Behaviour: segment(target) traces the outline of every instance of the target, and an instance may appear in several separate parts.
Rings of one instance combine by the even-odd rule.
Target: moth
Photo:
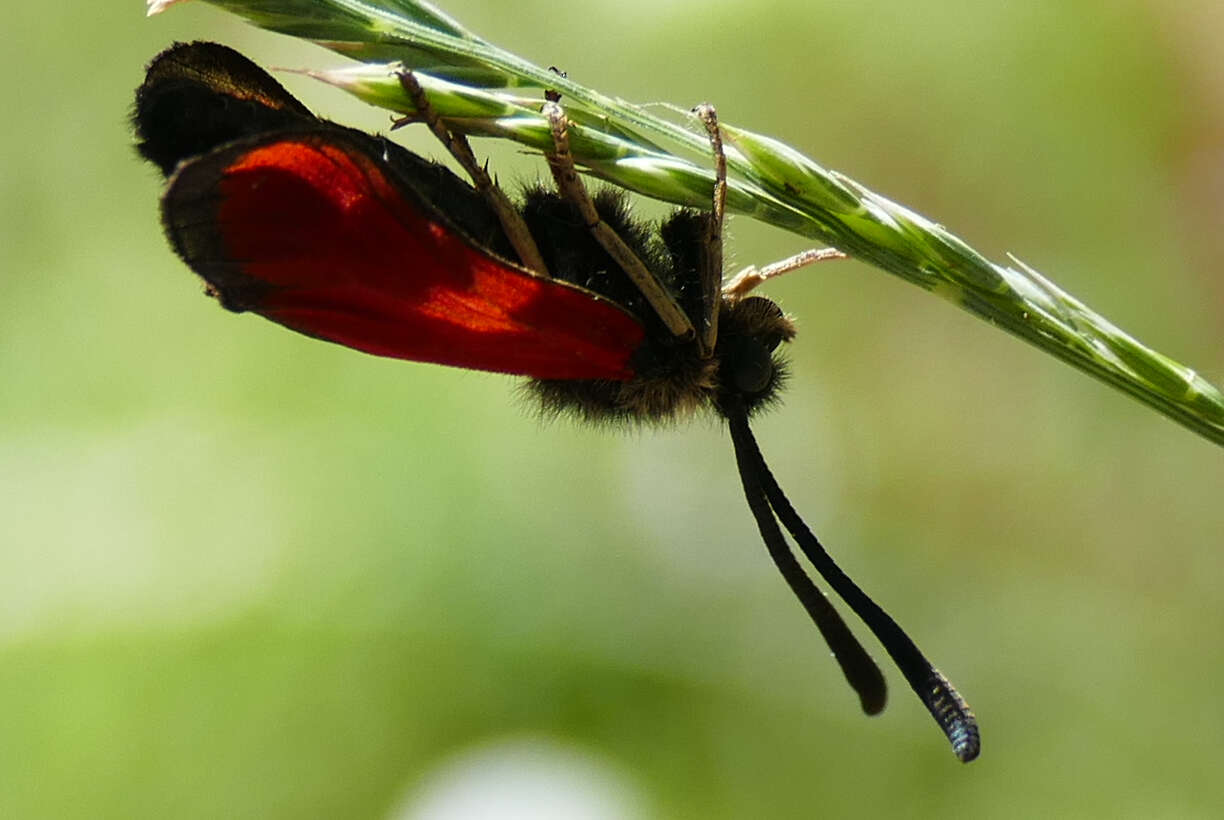
[[[965,763],[979,755],[977,720],[965,701],[894,620],[836,565],[770,474],[748,420],[777,397],[788,374],[779,349],[795,337],[795,325],[775,303],[750,291],[770,276],[837,253],[817,250],[723,282],[721,241],[727,173],[716,113],[710,105],[694,109],[710,138],[716,181],[710,212],[680,209],[654,228],[632,217],[623,193],[609,188],[589,197],[568,148],[568,121],[553,94],[540,100],[555,146],[546,156],[557,190],[536,186],[516,205],[491,181],[462,136],[446,129],[409,71],[399,77],[414,100],[415,116],[436,132],[472,178],[472,183],[390,141],[316,117],[261,68],[227,46],[199,42],[175,45],[154,58],[138,91],[133,118],[140,153],[168,176],[160,207],[165,234],[178,256],[204,280],[207,292],[229,311],[255,313],[299,333],[376,355],[526,376],[545,411],[595,422],[653,423],[708,411],[727,421],[746,498],[770,556],[828,644],[867,714],[879,713],[886,703],[884,675],[792,552],[783,528],[820,575],[876,636]]]

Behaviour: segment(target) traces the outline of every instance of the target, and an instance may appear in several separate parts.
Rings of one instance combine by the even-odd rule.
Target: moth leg
[[[523,265],[537,274],[549,276],[542,256],[520,212],[477,160],[466,137],[447,128],[429,102],[423,89],[411,71],[402,71],[398,76],[401,85],[412,100],[417,114],[400,119],[392,127],[397,128],[415,121],[423,121],[470,176],[475,187],[495,212],[507,237]]]
[[[709,139],[714,161],[715,178],[711,213],[705,221],[706,227],[702,265],[700,273],[703,313],[699,330],[701,346],[704,351],[713,352],[717,339],[719,309],[722,299],[721,289],[723,270],[723,232],[727,184],[726,158],[718,122],[716,110],[712,104],[704,103],[694,107],[693,112],[704,125]]]
[[[553,152],[545,155],[559,192],[577,208],[581,217],[596,240],[630,278],[671,333],[678,338],[691,338],[695,332],[691,321],[677,302],[632,250],[599,216],[577,172],[569,146],[568,121],[560,105],[553,100],[547,100],[542,110],[549,122],[554,144]]]
[[[722,296],[732,302],[738,301],[751,291],[769,279],[798,269],[817,262],[847,258],[846,254],[834,248],[820,248],[807,250],[793,256],[760,268],[750,266],[742,270],[722,288]]]

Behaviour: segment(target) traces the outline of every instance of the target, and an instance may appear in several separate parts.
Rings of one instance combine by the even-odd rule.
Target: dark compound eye
[[[769,348],[756,339],[742,337],[733,340],[727,347],[722,362],[723,380],[725,385],[741,395],[753,396],[764,392],[772,382],[774,374],[774,367]]]

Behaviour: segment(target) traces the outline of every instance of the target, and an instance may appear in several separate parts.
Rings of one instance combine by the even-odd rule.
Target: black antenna
[[[957,757],[963,762],[973,761],[980,753],[980,737],[976,720],[969,706],[955,688],[927,659],[899,625],[840,569],[794,509],[771,474],[749,426],[744,402],[738,396],[728,396],[723,408],[728,420],[746,496],[767,546],[776,563],[825,636],[855,689],[864,697],[842,658],[846,645],[834,645],[826,629],[776,554],[779,548],[794,566],[790,572],[799,574],[811,586],[782,537],[774,515],[782,522],[814,567],[873,632],[950,741]],[[850,635],[849,646],[861,653],[862,647]],[[849,635],[845,624],[834,614],[837,626]],[[816,590],[815,594],[831,612],[832,606]],[[864,711],[872,712],[864,700]],[[881,683],[880,709],[883,704]]]
[[[823,636],[850,685],[858,695],[864,712],[872,716],[884,710],[887,698],[887,686],[881,671],[847,626],[833,606],[814,584],[793,554],[772,512],[757,470],[752,469],[750,449],[756,445],[748,431],[746,444],[733,416],[729,416],[738,465],[748,503],[771,558]],[[749,430],[741,403],[742,430]]]

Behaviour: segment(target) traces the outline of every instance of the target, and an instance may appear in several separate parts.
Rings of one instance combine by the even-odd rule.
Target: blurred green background
[[[1224,460],[1218,447],[925,293],[857,263],[826,264],[778,281],[767,290],[802,322],[788,402],[756,427],[780,482],[850,573],[900,621],[973,703],[983,727],[983,757],[963,768],[890,665],[891,707],[868,720],[760,546],[735,475],[729,439],[715,423],[623,435],[537,421],[506,378],[366,357],[219,310],[167,248],[157,224],[158,178],[131,151],[125,115],[145,62],[174,39],[221,39],[266,65],[327,67],[340,59],[189,2],[147,21],[140,2],[65,2],[9,6],[0,234],[0,816],[16,818],[455,818],[458,806],[505,805],[537,783],[568,817],[1216,817],[1223,802]],[[1213,2],[749,2],[487,3],[444,3],[470,28],[518,54],[633,101],[716,102],[724,120],[780,137],[810,156],[939,221],[994,259],[1013,251],[1144,342],[1224,383],[1224,16]],[[738,219],[731,225],[731,263],[767,262],[802,248],[799,239]],[[293,75],[283,80],[318,112],[374,130],[388,117]],[[509,147],[477,144],[509,185],[536,178],[544,164]],[[415,131],[404,142],[436,157],[437,146]]]

